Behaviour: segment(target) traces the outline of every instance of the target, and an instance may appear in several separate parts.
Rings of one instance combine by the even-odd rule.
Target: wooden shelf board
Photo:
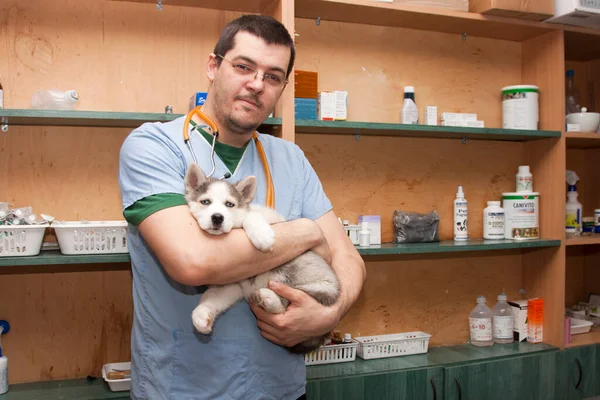
[[[568,27],[565,31],[565,59],[569,61],[587,61],[600,59],[600,30],[593,30],[584,28]]]
[[[590,236],[583,236],[566,238],[565,241],[565,245],[568,246],[592,245],[595,245],[600,244],[600,234],[593,234]]]
[[[429,138],[488,140],[515,141],[527,141],[558,137],[562,136],[560,131],[545,131],[519,130],[492,128],[475,128],[420,125],[363,122],[351,121],[329,121],[307,120],[295,120],[296,134],[329,134],[352,135],[395,136]]]
[[[557,29],[555,25],[503,17],[487,16],[481,14],[464,12],[433,7],[413,6],[404,5],[399,3],[376,2],[359,0],[307,0],[295,2],[295,13],[298,18],[314,19],[318,17],[322,20],[356,23],[384,26],[389,26],[457,34],[466,33],[471,36],[491,38],[521,42]]]
[[[397,357],[372,360],[363,360],[358,357],[352,362],[312,366],[307,367],[307,378],[308,382],[324,379],[385,373],[389,372],[461,363],[497,360],[517,356],[522,356],[559,350],[544,343],[538,344],[531,344],[522,342],[505,345],[495,345],[491,347],[481,348],[467,344],[463,345],[431,348],[427,354]],[[9,392],[0,396],[0,400],[23,400],[28,399],[47,400],[59,398],[65,400],[93,399],[97,400],[108,399],[129,399],[129,391],[111,392],[108,386],[101,378],[90,381],[83,379],[75,379],[25,383],[10,385]]]
[[[592,132],[565,132],[566,142],[567,148],[595,148],[600,147],[600,134]],[[600,37],[598,40],[600,41]]]
[[[600,344],[600,328],[592,328],[591,332],[581,334],[573,335],[571,337],[571,342],[565,346],[568,348],[579,346],[591,345],[596,344]]]
[[[15,109],[0,109],[0,121],[4,124],[13,125],[36,126],[74,126],[97,127],[114,127],[135,128],[146,122],[168,122],[183,116],[183,114],[151,113],[123,112],[97,111],[57,110]],[[264,121],[264,127],[281,125],[281,118],[270,118]]]
[[[181,6],[201,8],[228,11],[235,11],[247,13],[261,13],[261,4],[265,3],[264,0],[246,0],[242,1],[238,0],[163,0],[163,7],[176,6]],[[153,7],[156,7],[156,0],[113,0],[113,1],[145,3]]]
[[[114,254],[63,255],[59,250],[50,250],[48,251],[41,251],[39,255],[35,256],[9,257],[0,257],[0,267],[13,266],[28,266],[51,265],[93,264],[104,263],[127,263],[131,261],[128,253]]]
[[[356,246],[358,251],[361,255],[395,255],[408,254],[431,253],[461,252],[472,251],[484,251],[514,249],[527,249],[547,247],[560,246],[561,240],[533,239],[535,240],[492,240],[474,239],[463,242],[445,241],[430,243],[416,243],[404,244],[384,243],[367,247]]]

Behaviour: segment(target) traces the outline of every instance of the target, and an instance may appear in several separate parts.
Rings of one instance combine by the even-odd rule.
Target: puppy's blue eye
[[[211,201],[207,199],[203,199],[205,200],[201,200],[200,203],[203,205],[210,205]]]
[[[235,206],[236,205],[231,202],[228,201],[225,203],[226,207],[231,208]]]

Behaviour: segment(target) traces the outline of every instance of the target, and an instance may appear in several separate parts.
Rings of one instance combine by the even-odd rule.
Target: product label
[[[511,339],[513,336],[513,328],[514,330],[513,317],[511,316],[493,316],[493,334],[494,338],[501,339]]]
[[[459,201],[455,203],[454,226],[454,235],[455,239],[468,239],[467,215],[468,211],[466,201]]]
[[[469,318],[470,330],[471,341],[488,341],[492,340],[492,322],[491,318]]]
[[[594,218],[594,222],[595,226],[600,226],[600,213],[596,212],[595,213]]]
[[[0,89],[0,108],[4,108],[3,99],[3,90]]]
[[[538,204],[539,198],[536,193],[531,195],[507,195],[503,196],[503,208],[505,211],[505,239],[530,239],[539,237],[539,225]]]
[[[569,229],[575,230],[579,227],[580,223],[580,210],[578,209],[573,209],[571,210],[566,210],[566,228]]]
[[[484,238],[489,239],[493,239],[497,238],[500,239],[504,238],[505,234],[505,229],[504,225],[505,217],[504,212],[487,212],[484,216]]]
[[[532,177],[517,177],[516,184],[516,190],[517,192],[528,191],[532,191]]]

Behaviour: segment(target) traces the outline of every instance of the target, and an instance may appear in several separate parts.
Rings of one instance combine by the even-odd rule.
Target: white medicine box
[[[325,91],[318,94],[317,110],[318,116],[317,115],[318,120],[335,121],[347,119],[347,91],[339,91]]]
[[[525,298],[525,300],[518,300],[508,301],[508,303],[511,307],[513,312],[514,327],[513,330],[514,340],[519,342],[527,340],[528,332],[527,316],[528,308],[528,302]]]
[[[381,221],[379,215],[360,215],[358,218],[358,226],[361,226],[362,222],[368,222],[368,228],[370,231],[370,245],[377,245],[381,244]]]

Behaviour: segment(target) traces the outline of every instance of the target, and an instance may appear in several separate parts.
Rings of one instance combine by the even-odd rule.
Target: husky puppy
[[[236,283],[221,285],[211,285],[202,296],[199,304],[192,313],[192,320],[196,329],[203,334],[209,334],[217,317],[244,297],[251,304],[256,304],[271,313],[284,313],[290,301],[279,296],[267,287],[268,280],[277,281],[305,292],[313,297],[320,303],[326,306],[334,304],[339,296],[339,282],[333,270],[316,252],[308,251],[293,260],[274,269]],[[260,251],[271,251],[275,240],[275,236],[270,224],[284,221],[284,218],[271,209],[251,204],[256,190],[256,178],[251,176],[235,184],[207,177],[197,164],[193,163],[188,167],[185,178],[186,193],[185,197],[191,212],[203,230],[214,235],[226,234],[234,228],[243,228],[251,242]],[[302,354],[309,352],[324,344],[327,335],[311,338],[290,348],[290,352]]]

